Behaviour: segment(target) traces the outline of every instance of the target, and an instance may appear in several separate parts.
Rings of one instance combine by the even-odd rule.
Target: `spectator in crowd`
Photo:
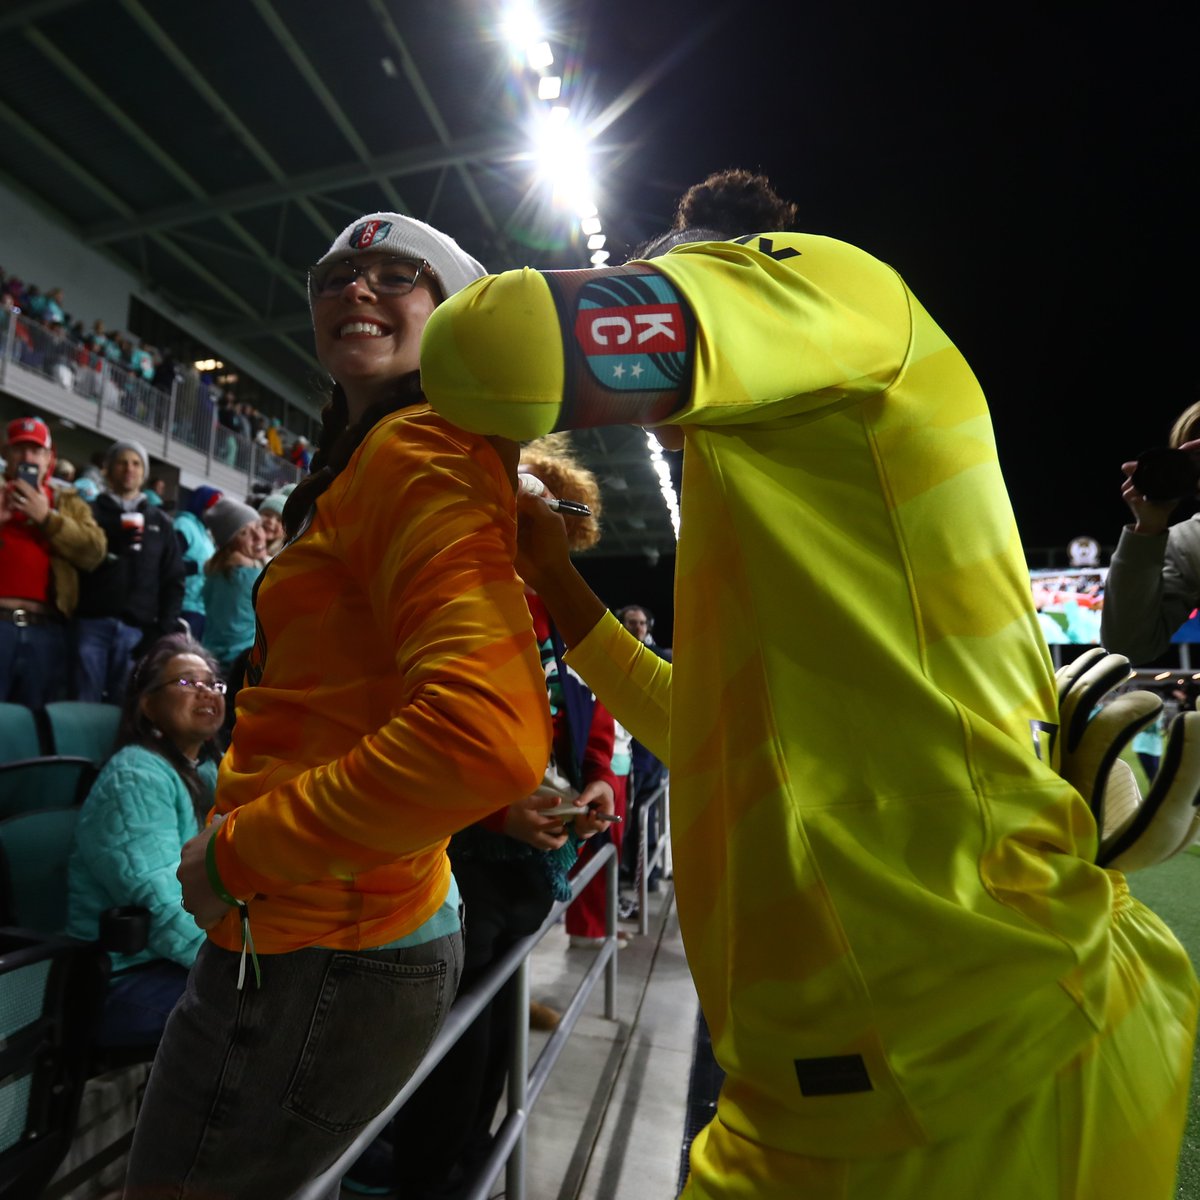
[[[15,343],[14,347],[18,360],[22,361],[34,352],[33,338],[27,322],[17,319],[14,332]],[[0,299],[0,331],[7,336],[9,322],[20,316],[22,310],[15,296],[7,290]]]
[[[165,504],[167,488],[167,482],[163,477],[152,476],[143,488],[143,493],[150,504],[155,507],[170,507]]]
[[[153,386],[157,389],[169,394],[175,382],[179,367],[176,359],[175,352],[172,348],[167,348],[162,353],[156,364],[152,381]]]
[[[27,283],[24,287],[23,293],[18,301],[22,310],[27,317],[40,323],[47,304],[47,299],[36,285]]]
[[[39,315],[44,324],[51,326],[55,325],[62,326],[66,324],[66,314],[62,304],[63,298],[62,288],[54,287],[43,298],[43,302]]]
[[[54,465],[50,481],[52,487],[57,487],[65,484],[69,485],[74,482],[76,474],[76,468],[70,460],[59,458]]]
[[[117,441],[110,447],[105,460],[106,487],[93,504],[93,512],[108,541],[108,555],[102,564],[83,579],[76,623],[76,695],[83,700],[120,702],[133,658],[160,637],[177,631],[183,596],[184,569],[172,521],[162,509],[150,506],[141,490],[150,463],[145,448],[134,441]]]
[[[218,405],[217,414],[218,422],[224,427],[232,430],[236,428],[237,411],[235,393],[227,388],[221,395]]]
[[[109,340],[106,334],[103,320],[96,318],[93,323],[91,331],[87,339],[88,346],[94,353],[102,357],[105,355]]]
[[[267,445],[270,452],[277,457],[283,457],[284,450],[281,432],[281,420],[277,418],[272,418],[266,430]]]
[[[530,792],[540,777],[550,741],[544,686],[520,585],[513,570],[515,448],[466,435],[430,413],[419,392],[419,335],[437,302],[483,272],[447,235],[405,215],[376,213],[347,227],[309,276],[317,355],[337,384],[325,412],[319,470],[290,496],[284,521],[293,540],[266,570],[255,597],[260,634],[251,653],[214,805],[221,820],[184,848],[179,870],[185,905],[210,933],[160,1045],[138,1120],[126,1181],[128,1195],[158,1195],[186,1185],[196,1195],[282,1200],[332,1162],[405,1083],[443,1020],[461,971],[458,901],[444,850],[450,833]],[[236,985],[246,927],[251,927],[262,979]]]
[[[282,518],[282,514],[288,497],[296,485],[290,484],[267,496],[260,505],[258,511],[264,537],[266,558],[272,558],[282,550],[286,536]]]
[[[1150,499],[1134,483],[1135,460],[1122,464],[1125,478],[1120,491],[1135,520],[1123,527],[1109,566],[1101,619],[1101,640],[1111,652],[1124,654],[1136,664],[1150,663],[1166,651],[1173,635],[1200,603],[1200,512],[1171,526],[1170,518],[1185,496]],[[1200,456],[1200,401],[1185,408],[1174,421],[1169,437],[1169,447]]]
[[[621,872],[627,882],[641,884],[638,877],[640,846],[640,829],[644,804],[666,781],[666,766],[645,746],[634,738],[631,753],[629,822],[624,835]],[[653,637],[654,616],[644,605],[631,604],[619,610],[616,615],[626,629],[658,656],[667,661],[671,661],[671,651],[658,646]],[[657,804],[646,811],[647,835],[647,854],[652,857],[659,843],[659,809]],[[620,908],[622,919],[636,920],[640,915],[637,900],[622,898]],[[647,891],[654,893],[659,890],[662,871],[661,866],[655,866],[647,882]]]
[[[577,872],[602,846],[612,842],[620,855],[629,768],[628,734],[617,728],[609,711],[573,679],[565,695],[560,673],[563,644],[539,597],[527,586],[527,597],[542,650],[553,717],[568,703],[587,706],[592,715],[581,766],[573,773],[568,765],[561,773],[584,806],[602,797],[605,809],[619,820],[601,825],[598,832],[582,841],[572,873]],[[555,497],[585,505],[590,511],[590,516],[570,516],[567,527],[568,543],[573,554],[594,548],[601,539],[602,496],[595,475],[577,460],[566,433],[541,438],[522,449],[519,471],[533,475]],[[565,926],[571,948],[595,947],[602,942],[605,929],[607,880],[602,873],[591,882],[566,913]],[[556,729],[555,762],[571,760],[566,748],[578,735],[582,721],[569,715]],[[548,1025],[545,1013],[534,1010],[538,1020]],[[617,752],[618,735],[622,741],[621,757]],[[623,942],[629,937],[621,931],[617,939]],[[499,1094],[497,1089],[492,1099],[493,1111]]]
[[[181,905],[181,887],[175,875],[183,845],[197,835],[212,804],[217,774],[214,735],[223,723],[225,685],[210,654],[184,633],[175,633],[157,641],[134,669],[124,700],[115,751],[103,767],[80,810],[68,872],[69,934],[87,941],[97,938],[101,913],[114,906],[141,906],[149,911],[149,940],[145,949],[133,955],[112,953],[112,974],[97,1040],[100,1045],[141,1045],[158,1043],[166,1019],[184,990],[189,970],[205,937]]]
[[[204,568],[216,550],[212,537],[203,519],[205,512],[221,499],[221,492],[207,485],[201,485],[192,491],[183,510],[173,520],[176,536],[179,541],[185,579],[181,615],[188,625],[193,637],[198,641],[203,639],[205,628],[205,614],[204,591],[207,577]]]
[[[75,380],[75,349],[60,321],[47,319],[40,340],[43,354],[42,369],[46,376],[68,390],[73,389]]]
[[[290,453],[290,461],[298,468],[303,471],[308,471],[310,464],[309,442],[304,436],[297,436]]]
[[[69,652],[66,623],[74,613],[79,593],[79,571],[89,572],[101,563],[106,551],[105,537],[86,502],[68,487],[49,488],[47,480],[55,459],[49,427],[38,417],[22,417],[10,422],[6,428],[4,485],[0,492],[0,700],[37,708],[67,695]]]
[[[203,643],[218,662],[223,677],[229,680],[235,659],[253,644],[255,633],[253,589],[267,560],[263,530],[258,514],[252,507],[228,497],[222,497],[205,511],[203,519],[217,549],[205,565],[204,600],[205,624]]]
[[[432,407],[461,427],[523,439],[557,426],[644,422],[685,455],[673,665],[662,662],[620,626],[570,562],[561,519],[536,497],[519,496],[521,577],[538,589],[570,648],[569,662],[671,771],[676,901],[689,961],[725,1080],[715,1116],[692,1144],[687,1200],[861,1197],[1171,1196],[1187,1105],[1197,1006],[1197,979],[1185,952],[1162,922],[1130,895],[1122,874],[1097,865],[1097,828],[1088,800],[1054,770],[1033,730],[1058,728],[1057,694],[981,390],[966,362],[890,266],[834,238],[787,232],[796,214],[757,176],[729,170],[693,188],[681,202],[674,229],[626,266],[562,272],[514,271],[479,283],[432,315],[422,343],[421,378]]]

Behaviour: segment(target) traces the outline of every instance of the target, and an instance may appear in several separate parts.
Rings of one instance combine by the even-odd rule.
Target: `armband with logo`
[[[543,276],[554,299],[564,342],[564,394],[556,429],[623,424],[651,425],[662,421],[687,404],[691,391],[696,324],[691,308],[672,282],[648,265],[639,263],[601,272],[590,270],[544,272]]]

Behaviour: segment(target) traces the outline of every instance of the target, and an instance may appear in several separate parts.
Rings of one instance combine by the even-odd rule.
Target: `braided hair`
[[[347,399],[342,385],[334,382],[329,400],[321,410],[322,427],[309,476],[298,484],[287,499],[282,515],[286,536],[290,540],[302,530],[320,495],[326,491],[345,467],[369,431],[384,417],[391,413],[424,401],[419,371],[412,371],[399,378],[393,393],[370,405],[357,422],[350,423]]]

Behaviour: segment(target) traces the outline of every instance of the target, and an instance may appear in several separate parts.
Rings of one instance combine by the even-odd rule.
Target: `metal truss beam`
[[[366,163],[356,161],[292,177],[277,183],[258,185],[213,195],[206,204],[188,203],[152,209],[131,219],[98,223],[84,232],[90,244],[101,244],[136,236],[148,230],[160,231],[209,219],[216,213],[230,213],[270,206],[288,201],[302,202],[308,197],[373,181],[380,176],[399,177],[424,173],[467,162],[509,162],[528,158],[528,148],[500,141],[491,135],[476,135],[447,145],[420,148],[377,157]]]
[[[146,33],[180,74],[201,96],[236,134],[246,148],[278,183],[286,183],[286,173],[206,78],[192,63],[184,52],[155,21],[138,0],[121,0],[122,6]],[[296,198],[300,207],[324,236],[331,241],[337,232],[311,202],[304,196]]]

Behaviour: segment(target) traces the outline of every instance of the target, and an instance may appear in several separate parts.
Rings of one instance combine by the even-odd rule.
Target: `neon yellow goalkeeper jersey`
[[[797,1154],[835,1157],[887,1153],[956,1135],[992,1117],[1062,1067],[1105,1023],[1114,879],[1093,865],[1096,832],[1088,806],[1052,769],[1056,695],[983,394],[966,362],[892,269],[859,249],[825,237],[786,233],[683,246],[651,264],[588,272],[511,272],[468,287],[434,312],[422,348],[422,379],[434,408],[468,429],[528,438],[556,427],[627,422],[682,424],[686,433],[672,669],[654,661],[607,618],[574,650],[571,660],[633,735],[669,761],[677,895],[687,954],[726,1080],[720,1116],[747,1137]],[[1167,949],[1186,979],[1187,958]]]

